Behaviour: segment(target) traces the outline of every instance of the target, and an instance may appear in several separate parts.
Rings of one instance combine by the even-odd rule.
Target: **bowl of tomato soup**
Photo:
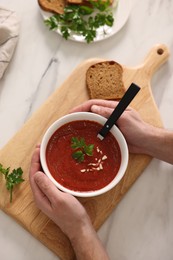
[[[96,114],[88,112],[78,112],[76,113],[69,114],[57,120],[48,128],[43,137],[40,148],[40,159],[43,170],[56,187],[63,191],[79,197],[88,197],[100,195],[108,191],[118,184],[123,177],[127,168],[129,155],[128,148],[124,137],[118,128],[114,125],[104,139],[102,141],[96,136],[106,121],[106,118]]]

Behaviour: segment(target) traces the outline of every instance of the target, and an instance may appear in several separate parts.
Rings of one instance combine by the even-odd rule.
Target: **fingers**
[[[97,99],[91,99],[78,106],[74,108],[70,111],[70,113],[77,112],[86,112],[91,111],[91,107],[94,105],[95,105],[111,108],[115,108],[115,106],[119,103],[116,101],[105,100]]]
[[[29,174],[29,178],[31,187],[33,194],[33,195],[38,206],[41,209],[44,204],[44,208],[50,207],[50,203],[46,196],[45,195],[39,187],[35,181],[35,176],[38,174],[45,174],[40,171],[41,170],[40,159],[40,147],[41,146],[37,145],[32,157],[31,162],[31,164]]]
[[[55,186],[41,170],[40,157],[40,146],[37,146],[33,154],[31,161],[31,165],[29,175],[30,183],[33,194],[36,202],[40,209],[41,208],[45,213],[45,209],[47,213],[48,211],[54,202],[55,198],[56,199],[58,191],[60,193],[61,193]]]
[[[33,193],[35,200],[35,201],[38,207],[39,208],[45,213],[48,215],[52,210],[54,199],[57,195],[55,195],[55,192],[57,192],[57,190],[55,186],[53,184],[43,172],[36,172],[33,178],[34,185],[32,191],[33,189]],[[54,190],[55,188],[56,190],[56,191]]]
[[[41,170],[40,159],[40,147],[41,146],[37,145],[33,154],[31,161],[30,171],[29,174],[30,172],[30,176],[31,178],[34,174],[36,172]]]
[[[104,117],[108,118],[113,111],[113,109],[111,108],[100,106],[96,105],[92,105],[91,108],[91,112],[98,114]]]
[[[49,179],[45,174],[41,172],[37,172],[34,176],[35,183],[36,183],[42,193],[47,197],[51,204],[55,204],[54,203],[59,195],[60,197],[61,195],[61,191],[59,191],[53,183]]]
[[[41,190],[39,185],[37,183],[37,176],[41,176],[41,179],[43,175],[44,177],[44,173],[42,172],[36,172],[34,176],[33,177],[33,181],[31,182],[31,186],[33,193],[34,198],[36,203],[38,207],[39,208],[46,213],[50,211],[51,207],[51,203],[49,199],[47,197],[43,191],[44,190]]]
[[[29,172],[29,178],[31,187],[34,192],[35,188],[36,190],[37,188],[34,181],[33,182],[33,177],[36,172],[41,170],[40,159],[40,147],[38,146],[37,145],[31,159],[31,164]]]

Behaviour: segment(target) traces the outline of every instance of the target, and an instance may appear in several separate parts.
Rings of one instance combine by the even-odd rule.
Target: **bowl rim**
[[[74,112],[61,117],[53,122],[48,128],[45,132],[42,139],[40,147],[40,161],[44,172],[47,176],[54,184],[57,188],[64,192],[69,193],[74,196],[81,197],[91,197],[100,195],[110,190],[118,184],[123,177],[126,171],[128,165],[129,157],[129,152],[127,144],[125,139],[123,135],[117,126],[115,125],[111,128],[110,132],[112,133],[119,143],[121,154],[123,154],[120,166],[120,168],[117,174],[113,180],[108,184],[104,187],[98,190],[88,191],[74,191],[67,188],[62,185],[55,180],[51,174],[47,166],[46,161],[46,157],[45,153],[47,145],[48,142],[50,138],[57,129],[63,125],[69,122],[74,121],[86,120],[95,121],[101,124],[102,125],[106,122],[106,118],[100,115],[90,112]],[[123,145],[120,145],[120,141],[121,143]],[[116,137],[115,137],[115,133],[116,133]]]

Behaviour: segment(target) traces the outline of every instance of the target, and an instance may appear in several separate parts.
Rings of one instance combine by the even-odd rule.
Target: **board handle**
[[[170,54],[169,50],[167,46],[163,44],[157,44],[151,49],[146,57],[142,66],[145,70],[149,76],[153,75],[156,70],[167,60]]]

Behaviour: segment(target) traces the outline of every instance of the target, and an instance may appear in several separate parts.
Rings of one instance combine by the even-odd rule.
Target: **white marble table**
[[[96,57],[111,59],[128,66],[135,66],[141,63],[152,46],[158,43],[163,43],[167,45],[173,55],[173,0],[148,0],[142,1],[132,0],[132,8],[130,17],[126,25],[115,35],[107,40],[88,45],[81,43],[63,40],[61,36],[48,30],[44,25],[37,4],[37,0],[24,1],[16,0],[0,0],[0,5],[16,11],[20,21],[20,35],[16,50],[4,76],[0,81],[0,148],[2,148],[32,114],[67,77],[76,66],[85,59]],[[116,208],[109,218],[101,228],[98,233],[108,251],[111,260],[173,260],[173,254],[173,170],[173,166],[154,159],[150,164]],[[58,258],[7,215],[0,211],[0,259],[5,260],[51,260]],[[166,128],[173,128],[172,112],[173,106],[173,59],[171,55],[169,59],[152,78],[152,90],[164,124]]]

